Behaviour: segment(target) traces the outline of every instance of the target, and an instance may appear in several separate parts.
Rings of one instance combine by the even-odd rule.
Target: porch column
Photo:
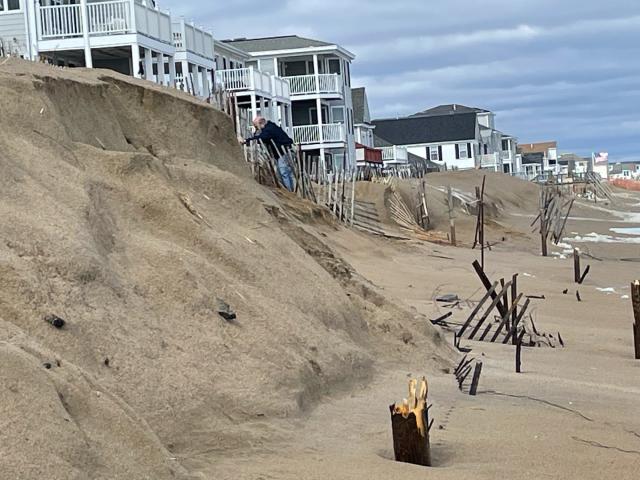
[[[149,81],[153,81],[153,62],[152,51],[148,48],[144,48],[144,78]]]
[[[142,78],[140,72],[140,65],[141,59],[140,52],[140,48],[138,44],[132,44],[131,47],[132,57],[132,61],[131,68],[132,76],[136,78]]]
[[[91,51],[89,30],[88,9],[87,4],[87,0],[80,0],[81,17],[83,33],[84,52],[85,62],[85,68],[93,68],[92,56]]]
[[[166,80],[165,73],[165,55],[161,52],[159,52],[157,56],[157,66],[158,72],[157,79],[157,83],[161,85],[164,85]]]
[[[195,93],[196,91],[196,96],[203,96],[203,89],[201,83],[200,67],[199,66],[194,64],[193,78],[194,88]]]
[[[252,116],[250,120],[253,121],[258,115],[256,94],[252,92],[251,95],[251,114]]]
[[[182,61],[181,63],[182,69],[184,89],[186,92],[191,93],[190,84],[190,82],[189,65],[187,61]]]
[[[267,118],[267,119],[272,120],[269,116],[268,111],[267,111],[264,97],[261,96],[260,99],[260,115]]]
[[[319,142],[321,145],[324,141],[323,136],[323,123],[321,103],[320,94],[319,75],[318,60],[318,55],[314,53],[313,58],[314,73],[315,79],[315,84],[317,96],[316,101],[317,114],[318,124],[318,134]],[[324,149],[321,149],[321,156],[322,164],[324,164]]]
[[[320,149],[320,167],[322,170],[322,174],[321,179],[325,175],[327,171],[326,167],[326,163],[325,150],[322,146]]]
[[[169,67],[169,81],[170,85],[169,86],[173,88],[176,88],[176,69],[175,58],[174,56],[170,56],[168,57]]]
[[[202,79],[202,86],[203,90],[202,95],[203,97],[208,98],[210,95],[210,90],[209,86],[208,73],[207,75],[208,70],[205,66],[201,71]]]

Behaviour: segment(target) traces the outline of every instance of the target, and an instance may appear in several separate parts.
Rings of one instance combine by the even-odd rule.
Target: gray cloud
[[[505,0],[296,0],[206,2],[202,0],[166,0],[162,6],[212,29],[218,39],[224,38],[298,34],[338,43],[357,55],[353,69],[354,83],[367,87],[373,114],[379,118],[409,114],[440,103],[460,103],[487,108],[496,111],[498,127],[524,141],[558,139],[561,150],[585,154],[595,150],[609,150],[612,159],[640,159],[640,3],[636,0]]]

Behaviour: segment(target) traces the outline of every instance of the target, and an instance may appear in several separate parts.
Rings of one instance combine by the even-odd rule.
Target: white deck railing
[[[249,92],[255,91],[256,93],[274,98],[275,97],[285,100],[289,99],[290,95],[288,83],[280,77],[275,76],[262,72],[251,67],[246,68],[221,70],[216,71],[216,86],[224,90],[236,92],[244,91]]]
[[[172,25],[173,29],[173,41],[174,45],[178,51],[189,51],[210,59],[214,58],[214,46],[213,36],[209,33],[193,25],[188,24],[183,21],[176,22],[174,21]]]
[[[59,6],[44,6],[40,7],[40,30],[42,39],[55,38],[62,38],[82,36],[83,32],[82,24],[81,5],[61,5]]]
[[[480,155],[476,156],[476,166],[479,166],[480,168],[487,167],[495,167],[501,164],[500,158],[498,153],[494,153],[492,154]]]
[[[305,75],[286,77],[284,78],[289,82],[291,95],[307,95],[319,93],[320,94],[342,94],[342,86],[341,77],[337,74],[321,74],[319,75]]]
[[[256,70],[252,67],[246,67],[248,68],[220,70],[216,71],[216,81],[217,85],[226,90],[231,91],[253,90],[267,92],[271,92],[271,76],[258,70]]]
[[[91,34],[103,34],[124,33],[130,30],[132,26],[130,5],[128,1],[112,1],[87,4],[88,12],[89,26]]]
[[[166,42],[173,43],[170,14],[136,2],[132,0],[114,0],[101,2],[92,2],[87,4],[87,18],[90,35],[95,36],[128,33],[139,33]],[[81,5],[70,5],[38,6],[39,18],[39,39],[44,40],[80,37],[84,35]]]
[[[294,142],[300,144],[333,143],[345,141],[345,132],[344,125],[340,123],[322,125],[322,143],[320,136],[320,125],[313,125],[297,126],[293,127]]]
[[[381,147],[383,157],[383,161],[388,162],[395,162],[408,163],[408,152],[406,148],[394,146]]]

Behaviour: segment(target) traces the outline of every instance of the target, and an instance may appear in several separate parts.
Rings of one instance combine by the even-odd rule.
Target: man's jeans
[[[288,156],[285,154],[279,158],[277,162],[278,170],[280,174],[282,181],[284,185],[291,193],[294,189],[292,171],[288,161]]]

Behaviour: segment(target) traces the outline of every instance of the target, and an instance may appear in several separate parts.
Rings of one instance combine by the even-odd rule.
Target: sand
[[[636,278],[635,264],[619,258],[638,256],[636,244],[590,244],[592,271],[581,291],[583,303],[561,291],[574,288],[571,258],[539,258],[537,239],[528,226],[537,208],[537,187],[502,175],[487,176],[488,239],[499,243],[487,255],[487,271],[492,278],[520,272],[522,290],[547,297],[534,303],[537,327],[564,335],[566,349],[526,349],[523,375],[513,373],[513,347],[468,342],[486,364],[477,398],[458,392],[451,370],[460,356],[451,348],[451,335],[427,321],[444,312],[433,300],[438,293],[456,293],[463,298],[479,298],[480,285],[471,268],[474,218],[456,208],[461,248],[380,238],[337,225],[324,210],[287,194],[262,188],[251,179],[227,117],[186,95],[106,71],[65,70],[12,60],[0,66],[0,366],[0,470],[4,479],[139,479],[394,478],[406,475],[428,478],[634,478],[640,462],[640,422],[635,415],[640,388],[639,363],[632,361],[629,283]],[[428,375],[436,429],[432,435],[434,468],[426,469],[392,462],[388,406],[404,393],[408,375]],[[637,226],[627,212],[640,212],[635,192],[617,192],[613,205],[579,202],[567,227],[568,237],[610,233],[609,228]],[[447,229],[448,219],[442,189],[448,185],[470,194],[481,179],[479,172],[448,172],[427,177],[434,229]],[[384,185],[360,184],[358,198],[375,203],[383,222],[391,228]],[[224,299],[238,313],[237,321],[226,322],[216,312],[217,298]],[[52,312],[69,322],[59,331],[42,320]],[[397,188],[409,203],[417,185],[403,181]]]

